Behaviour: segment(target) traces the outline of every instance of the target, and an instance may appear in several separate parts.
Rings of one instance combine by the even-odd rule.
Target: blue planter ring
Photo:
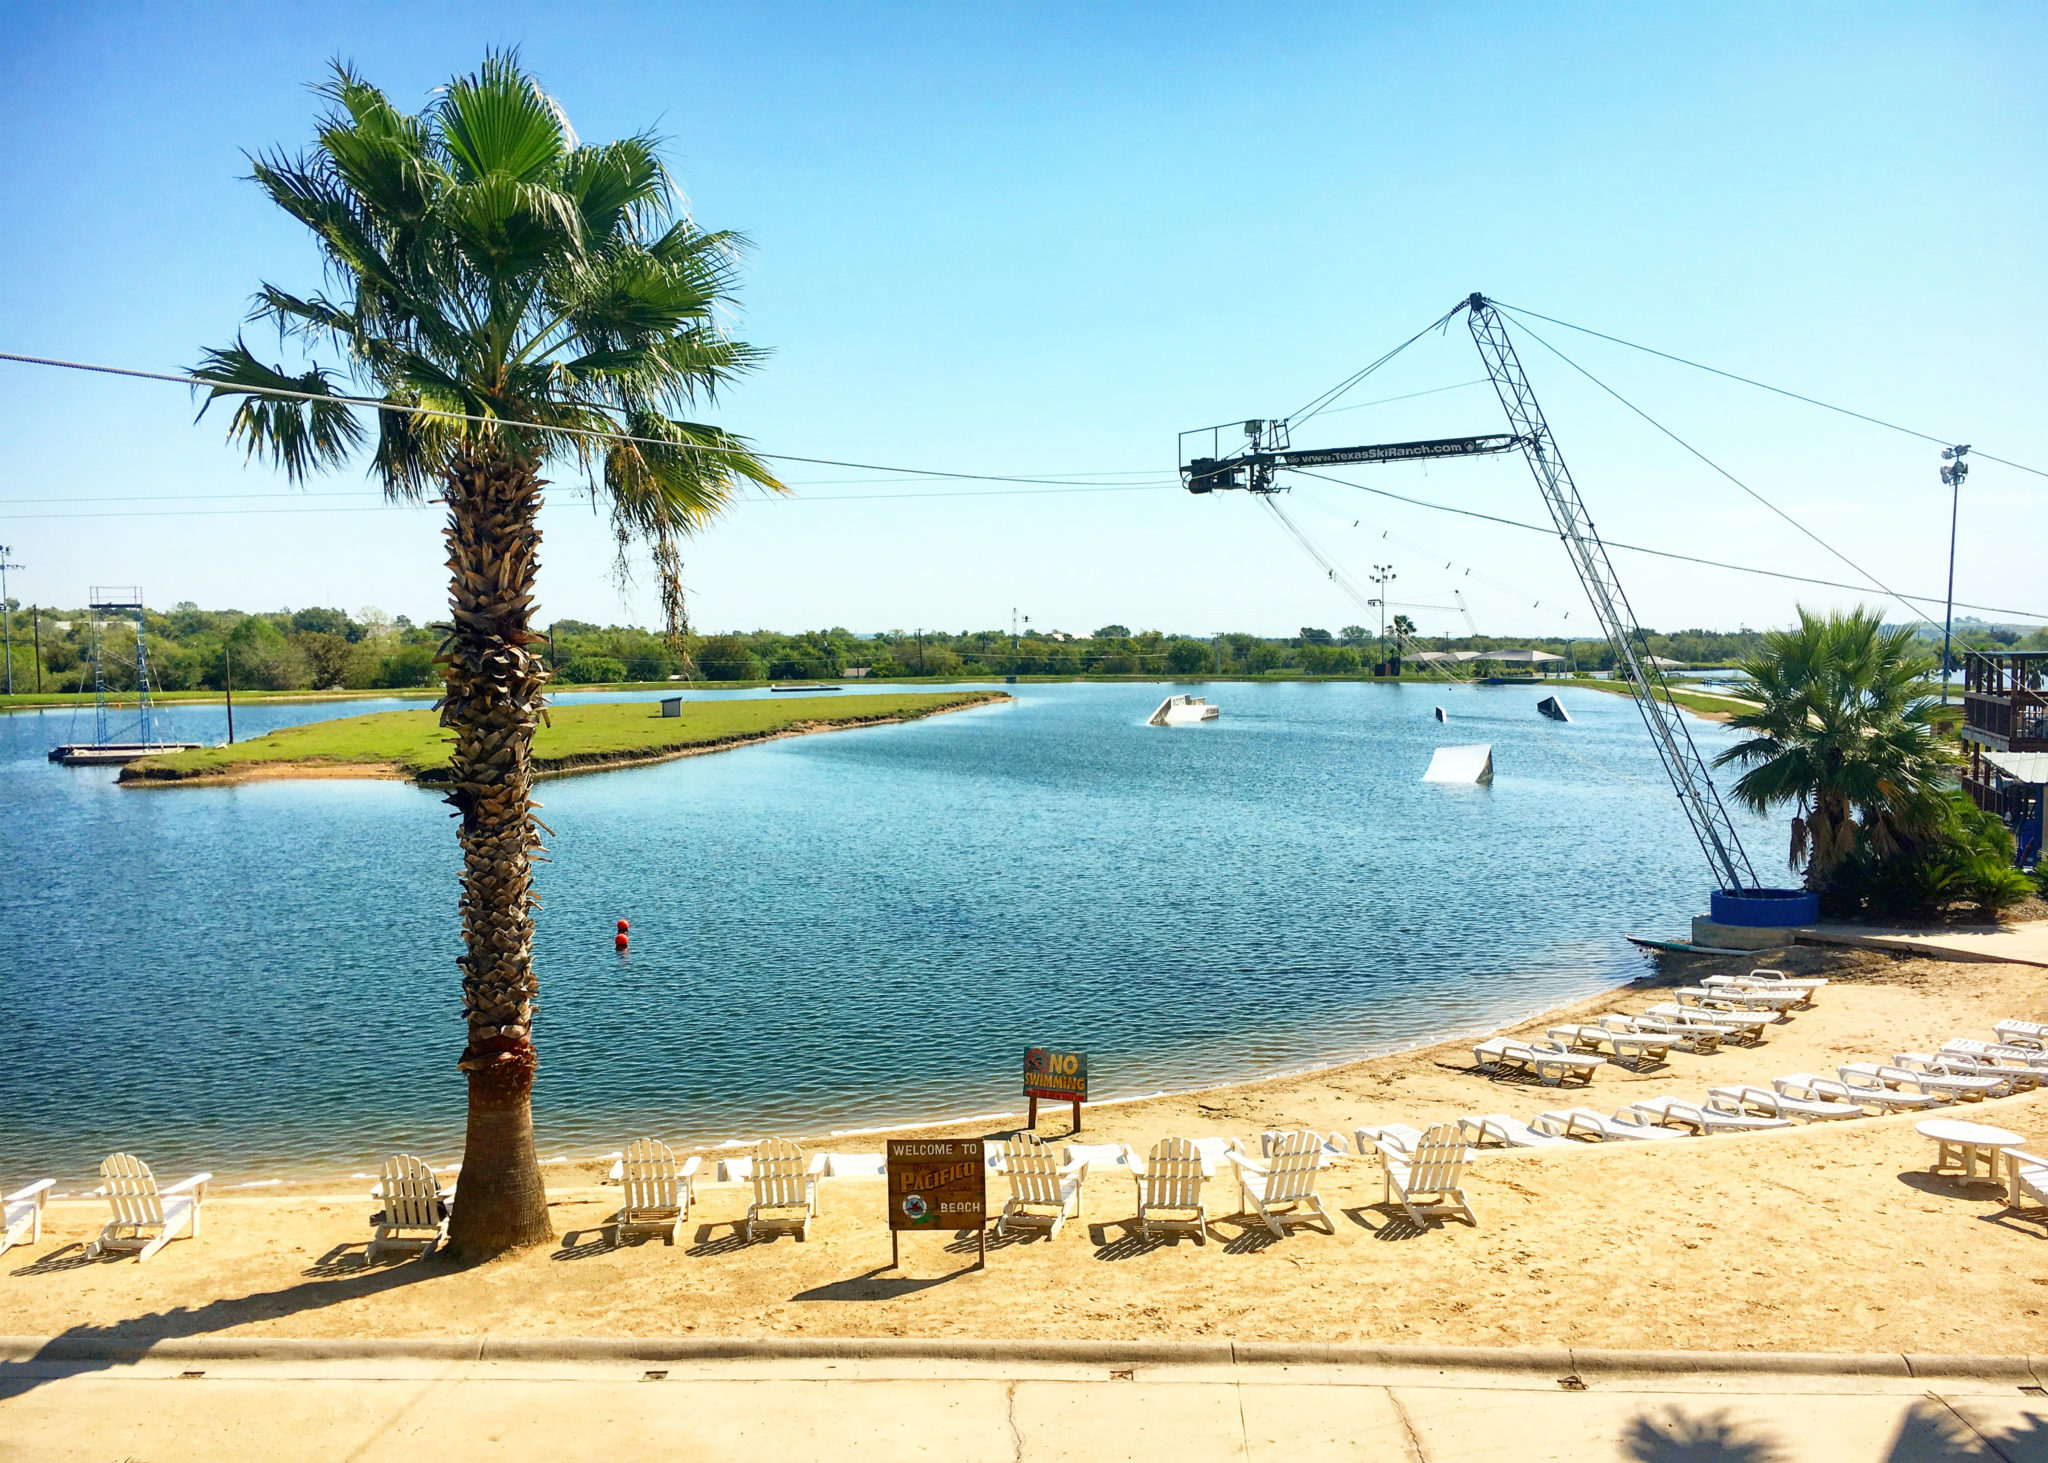
[[[1782,928],[1807,925],[1817,922],[1819,914],[1817,893],[1802,889],[1751,889],[1742,891],[1714,890],[1711,896],[1711,919],[1716,923],[1733,926]]]

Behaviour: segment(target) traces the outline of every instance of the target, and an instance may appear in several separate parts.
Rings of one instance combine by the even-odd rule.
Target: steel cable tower
[[[1610,644],[1697,839],[1723,889],[1737,891],[1756,888],[1759,884],[1703,759],[1693,741],[1659,668],[1655,665],[1603,545],[1550,432],[1498,311],[1482,294],[1473,293],[1466,303],[1470,331],[1518,442]]]

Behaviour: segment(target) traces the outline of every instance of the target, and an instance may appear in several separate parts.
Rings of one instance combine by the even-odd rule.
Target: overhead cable
[[[1424,500],[1298,467],[1290,471],[1354,490],[1385,497],[1425,509],[1461,516],[1555,537],[1556,528]],[[1608,548],[1792,582],[1864,592],[1869,586],[1828,580],[1640,546],[1602,538]],[[1957,607],[2048,622],[2048,612],[2030,611],[1955,601]],[[1930,605],[1944,602],[1940,596],[1893,596]]]
[[[1957,439],[1937,436],[1780,387],[1586,327],[1494,300],[1495,305],[1518,316],[1528,316],[1769,392],[1946,447],[1952,446]],[[2048,477],[2048,471],[1993,456],[1973,447],[1974,456],[2035,475]]]
[[[1523,323],[1521,329],[1551,353],[1697,459],[1833,556],[1864,577],[1869,585],[1896,600],[1918,619],[1923,619],[1913,605],[1892,590],[1873,574],[1754,489],[1573,360]]]
[[[509,428],[655,446],[672,451],[716,452],[722,450],[704,444],[682,443],[617,431],[556,425],[391,402],[376,398],[238,385],[180,373],[155,372],[0,351],[0,360],[130,378],[174,383],[230,394],[328,403]],[[1066,485],[1057,478],[969,473],[811,457],[784,453],[756,452],[755,456],[777,461],[906,474],[924,478]]]

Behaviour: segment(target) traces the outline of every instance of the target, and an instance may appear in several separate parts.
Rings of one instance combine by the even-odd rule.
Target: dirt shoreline
[[[531,764],[534,781],[650,765],[794,737],[912,722],[958,711],[977,709],[1013,700],[1009,693],[990,691],[978,699],[907,715],[897,713],[816,723],[799,723],[770,732],[741,734],[688,746],[570,754],[560,758],[534,759]],[[332,779],[398,780],[429,788],[443,785],[447,779],[426,773],[416,774],[395,763],[326,763],[277,761],[247,764],[225,773],[188,775],[155,767],[132,777],[124,767],[116,783],[131,788],[217,787],[257,781]]]

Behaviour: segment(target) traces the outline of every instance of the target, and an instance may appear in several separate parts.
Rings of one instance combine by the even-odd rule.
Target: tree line
[[[1473,652],[1531,648],[1564,657],[1559,669],[1610,672],[1615,656],[1605,641],[1513,636],[1421,637],[1391,626],[1385,642],[1368,626],[1306,627],[1285,638],[1237,632],[1198,637],[1110,624],[1084,634],[1050,631],[899,629],[862,636],[842,627],[795,633],[765,630],[672,638],[650,629],[563,619],[548,624],[540,650],[557,685],[595,685],[689,679],[744,681],[842,677],[859,670],[874,678],[939,678],[1020,675],[1079,676],[1371,676],[1384,655],[1407,658],[1422,649]],[[165,612],[147,611],[145,625],[153,686],[165,690],[224,689],[267,690],[426,688],[439,684],[436,658],[444,631],[367,607],[352,614],[327,606],[265,612],[209,610],[185,601]],[[88,610],[14,606],[15,689],[76,690],[90,688],[91,618]],[[1647,633],[1648,653],[1693,666],[1737,665],[1762,648],[1760,632],[1692,630]],[[103,622],[103,673],[112,690],[133,687],[133,621]],[[1963,648],[2048,649],[2048,630],[2022,636],[2010,630],[1971,624],[1957,630]],[[1482,676],[1492,668],[1482,662],[1429,668],[1430,676]]]

